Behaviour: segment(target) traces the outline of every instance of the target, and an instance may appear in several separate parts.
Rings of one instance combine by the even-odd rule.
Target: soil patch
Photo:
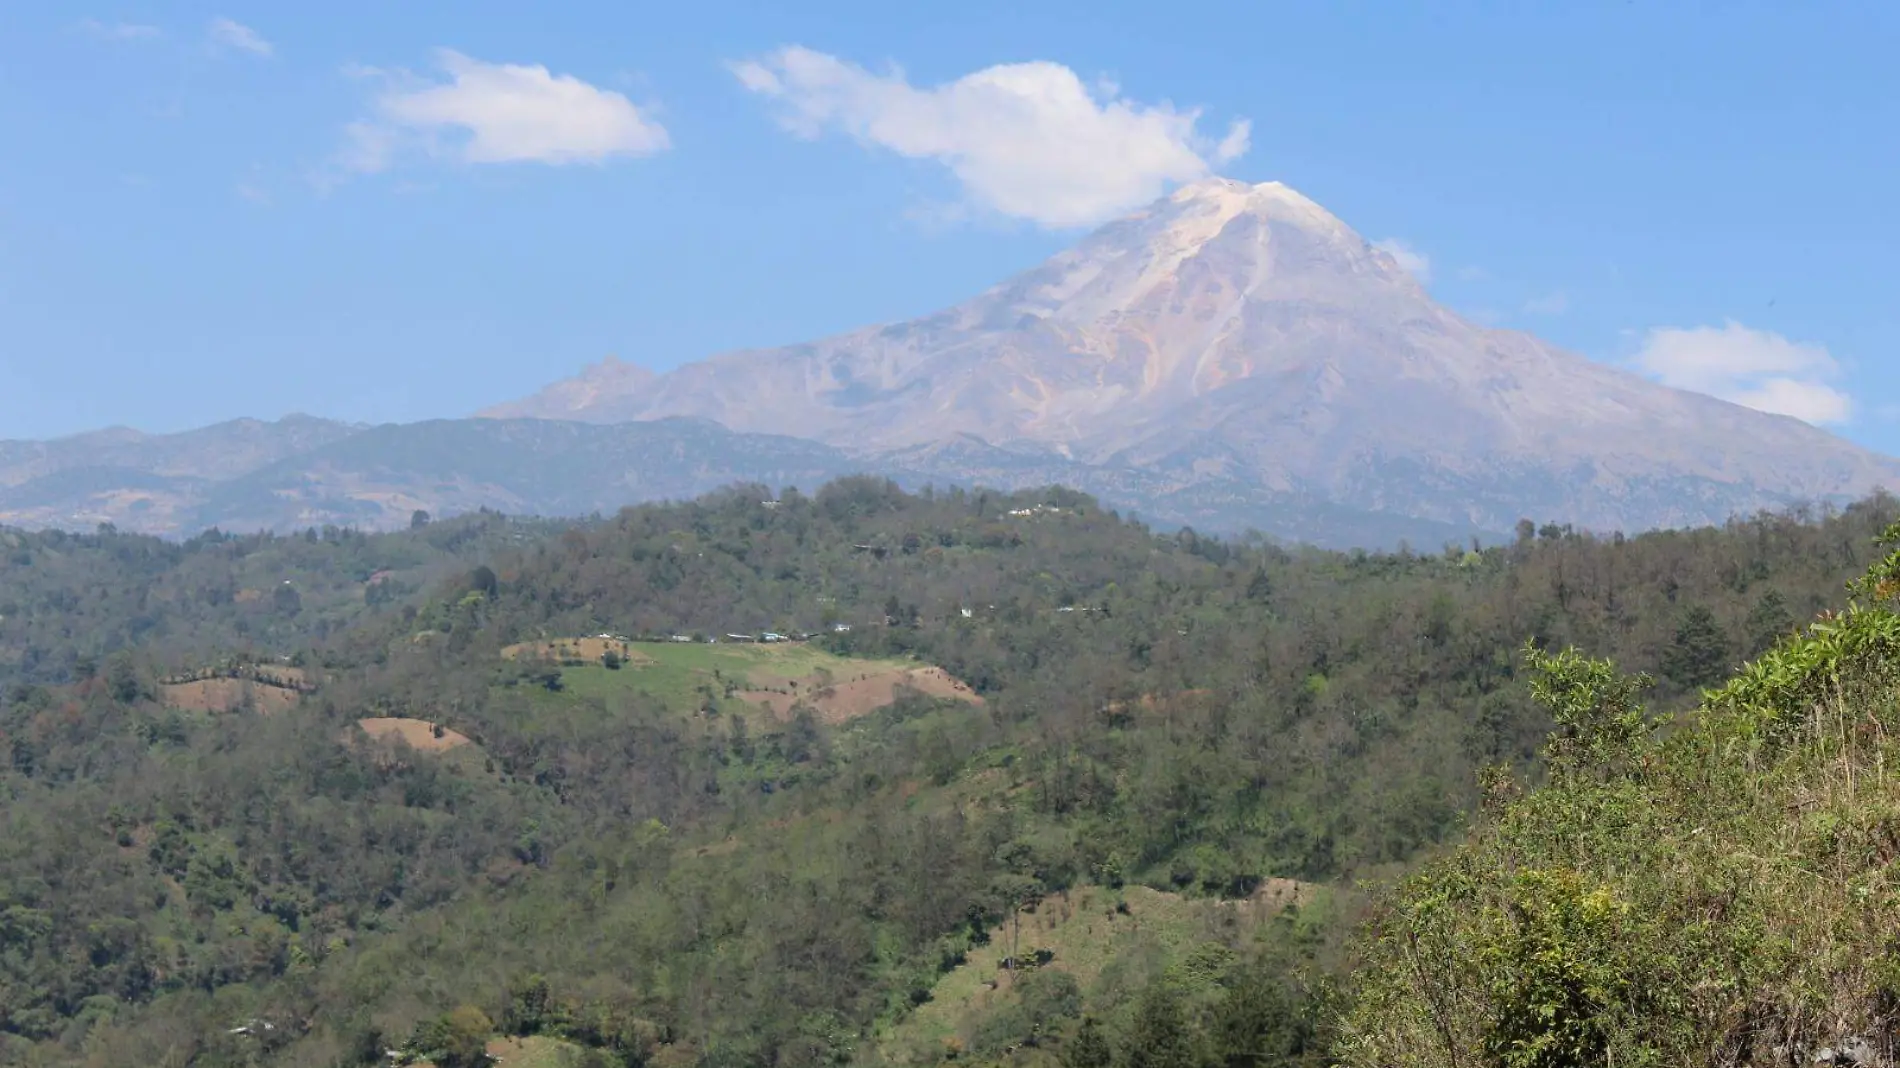
[[[1263,917],[1274,915],[1289,907],[1302,906],[1311,903],[1321,888],[1318,884],[1307,883],[1296,880],[1276,877],[1267,879],[1247,898],[1233,903],[1244,909],[1258,911]]]
[[[299,690],[247,678],[210,678],[190,682],[163,684],[160,688],[165,704],[184,711],[215,713],[234,712],[249,708],[266,715],[285,710],[295,705],[302,697]]]
[[[782,720],[791,718],[793,706],[801,702],[810,706],[822,722],[836,724],[866,715],[894,703],[902,691],[909,690],[931,697],[954,699],[981,706],[985,701],[967,685],[936,666],[870,672],[856,677],[830,678],[815,675],[788,681],[785,690],[740,690],[735,695],[765,710]]]
[[[608,651],[618,654],[624,663],[634,666],[653,664],[653,658],[633,647],[632,643],[613,639],[591,638],[572,638],[520,643],[501,649],[501,655],[508,660],[538,660],[599,662]]]
[[[357,725],[374,739],[381,740],[400,737],[411,747],[419,751],[441,752],[470,744],[470,739],[458,732],[444,727],[438,737],[433,724],[417,719],[384,717],[357,720]]]

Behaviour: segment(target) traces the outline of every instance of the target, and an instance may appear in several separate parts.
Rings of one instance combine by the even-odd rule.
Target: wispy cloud
[[[1830,384],[1840,375],[1840,365],[1823,345],[1792,341],[1776,333],[1749,328],[1731,320],[1721,327],[1659,328],[1649,330],[1634,363],[1638,369],[1665,384],[1708,394],[1762,411],[1791,416],[1814,424],[1838,424],[1853,416],[1853,398]]]
[[[1246,120],[1235,121],[1218,141],[1207,140],[1196,130],[1200,112],[1124,99],[1113,86],[1090,87],[1068,66],[1042,61],[991,66],[937,86],[915,87],[900,69],[879,74],[822,52],[792,45],[730,67],[744,88],[778,103],[780,124],[806,139],[839,132],[907,158],[933,161],[950,170],[969,205],[1057,229],[1096,223],[1161,196],[1170,185],[1200,179],[1249,150],[1251,129]]]
[[[1402,239],[1390,237],[1373,243],[1374,247],[1384,251],[1394,259],[1400,267],[1412,275],[1422,284],[1428,284],[1432,276],[1432,264],[1429,256]]]
[[[1560,316],[1569,310],[1570,302],[1566,292],[1556,291],[1531,298],[1524,303],[1523,310],[1525,314],[1540,316]]]
[[[447,49],[436,54],[446,81],[421,79],[407,73],[353,67],[345,73],[382,83],[368,116],[346,127],[348,143],[341,163],[348,172],[373,173],[390,168],[406,153],[472,164],[522,162],[550,164],[599,163],[616,156],[641,156],[670,148],[668,132],[622,95],[566,75],[554,75],[545,66],[486,63]]]
[[[82,31],[99,38],[109,40],[127,41],[157,38],[163,34],[158,27],[150,25],[124,22],[108,22],[89,17],[81,20],[78,26]]]
[[[1457,269],[1456,277],[1459,281],[1468,282],[1482,282],[1491,280],[1492,276],[1490,272],[1481,266],[1471,265]]]
[[[215,49],[240,51],[261,57],[271,57],[274,53],[273,45],[253,29],[228,18],[218,17],[211,20],[207,28],[207,38]]]

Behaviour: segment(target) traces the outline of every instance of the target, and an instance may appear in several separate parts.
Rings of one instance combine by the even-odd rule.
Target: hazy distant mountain
[[[487,508],[514,514],[569,516],[612,513],[627,504],[690,497],[738,482],[810,488],[862,468],[837,450],[808,440],[731,432],[703,420],[675,419],[612,426],[525,419],[517,420],[449,420],[381,426],[214,487],[196,511],[197,523],[236,529],[292,529],[325,523],[382,529],[408,522],[414,509],[444,515]]]
[[[201,500],[213,485],[361,432],[361,426],[297,415],[273,422],[245,418],[176,434],[149,434],[125,428],[111,428],[50,441],[0,441],[0,522],[19,526],[79,528],[107,521],[129,528],[167,534],[188,527]]]
[[[641,397],[642,390],[658,377],[646,368],[610,356],[574,377],[553,383],[527,398],[493,407],[480,414],[486,418],[528,418],[598,422],[625,421],[614,414],[617,408]]]
[[[404,525],[418,508],[441,516],[485,507],[512,513],[563,516],[609,513],[631,503],[691,497],[736,482],[810,487],[865,467],[832,447],[804,440],[731,432],[703,420],[675,419],[613,426],[534,420],[445,420],[365,429],[298,418],[275,424],[229,424],[187,434],[139,436],[149,450],[143,458],[98,450],[122,447],[128,431],[42,444],[0,444],[0,458],[53,454],[60,458],[38,477],[0,482],[0,525],[85,529],[102,522],[149,533],[186,536],[214,526],[229,530],[290,530],[329,523],[375,529]],[[276,441],[273,447],[236,448],[242,441]]]
[[[149,434],[120,426],[49,441],[0,441],[0,487],[11,487],[74,468],[119,468],[160,476],[215,480],[242,474],[276,460],[350,436],[364,427],[302,415],[292,415],[275,422],[244,418],[176,434]]]
[[[1316,204],[1286,186],[1215,180],[1191,185],[973,300],[928,317],[791,347],[724,354],[651,379],[613,364],[542,392],[531,410],[605,422],[685,415],[710,419],[734,429],[820,439],[867,458],[894,459],[962,440],[1018,451],[1029,445],[1094,473],[1083,481],[1130,486],[1125,503],[1153,504],[1200,493],[1225,503],[1221,511],[1272,511],[1292,502],[1499,531],[1525,515],[1607,530],[1698,523],[1797,500],[1857,497],[1879,485],[1900,485],[1900,465],[1800,422],[1657,384],[1562,351],[1521,333],[1482,328],[1437,305],[1397,263]],[[976,473],[944,461],[943,474]]]
[[[871,462],[822,443],[783,436],[735,433],[706,420],[675,418],[615,425],[526,419],[445,420],[368,428],[329,424],[330,432],[313,432],[314,421],[299,417],[282,423],[138,437],[149,447],[140,457],[88,450],[73,443],[6,443],[7,455],[57,453],[61,462],[38,477],[0,485],[0,525],[86,529],[102,523],[149,533],[183,537],[207,529],[288,531],[329,524],[381,530],[406,525],[415,509],[442,516],[486,508],[517,514],[579,517],[649,501],[692,497],[737,482],[810,489],[839,476],[860,473],[888,474],[906,485],[1070,485],[1118,502],[1143,501],[1142,515],[1159,524],[1232,531],[1252,527],[1287,538],[1355,545],[1389,545],[1403,538],[1427,547],[1471,533],[1464,528],[1291,499],[1263,502],[1254,491],[1205,481],[1185,492],[1135,471],[1078,465],[1045,448],[1000,449],[971,439],[907,450]],[[233,442],[271,440],[281,437],[280,448],[229,449]],[[118,449],[126,436],[112,431],[94,443]]]

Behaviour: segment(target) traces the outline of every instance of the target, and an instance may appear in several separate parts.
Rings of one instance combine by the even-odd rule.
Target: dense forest
[[[1722,528],[1607,537],[1526,522],[1511,545],[1345,554],[1149,530],[1069,491],[906,493],[881,480],[843,479],[807,495],[748,486],[561,527],[477,515],[382,536],[335,529],[286,538],[207,535],[181,546],[123,534],[0,533],[0,1064],[477,1064],[497,1040],[578,1064],[749,1065],[1049,1061],[1079,1068],[1318,1063],[1370,1018],[1345,968],[1368,951],[1350,932],[1375,906],[1357,886],[1407,876],[1487,822],[1480,781],[1539,784],[1550,767],[1544,741],[1564,718],[1539,657],[1572,647],[1654,676],[1649,709],[1680,712],[1826,608],[1872,563],[1896,502],[1739,519]],[[825,677],[739,678],[705,652],[770,633],[789,635]],[[845,715],[824,702],[856,667],[939,666],[969,691],[902,687]],[[268,706],[253,689],[221,704],[206,679],[288,690],[295,690]],[[598,635],[618,642],[599,655],[536,652]]]

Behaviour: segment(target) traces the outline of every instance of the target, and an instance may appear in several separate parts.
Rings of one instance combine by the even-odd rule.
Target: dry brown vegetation
[[[735,695],[764,709],[781,719],[790,719],[794,705],[802,703],[811,707],[822,722],[833,724],[845,722],[888,706],[907,690],[931,697],[959,700],[978,705],[985,703],[970,687],[938,667],[926,666],[873,672],[843,681],[829,680],[821,674],[786,680],[788,692],[769,690],[740,690]]]
[[[509,660],[528,659],[599,661],[608,651],[616,653],[628,664],[637,666],[653,663],[652,658],[634,648],[630,642],[594,637],[556,639],[518,643],[501,649],[502,657]]]
[[[444,752],[471,743],[469,738],[453,729],[442,728],[439,737],[436,732],[437,726],[424,720],[392,717],[358,719],[357,726],[372,738],[379,740],[399,738],[417,751]]]
[[[166,684],[159,687],[167,706],[185,711],[215,713],[229,713],[249,708],[266,715],[286,710],[296,705],[302,696],[298,690],[247,678],[212,678],[187,682]]]

